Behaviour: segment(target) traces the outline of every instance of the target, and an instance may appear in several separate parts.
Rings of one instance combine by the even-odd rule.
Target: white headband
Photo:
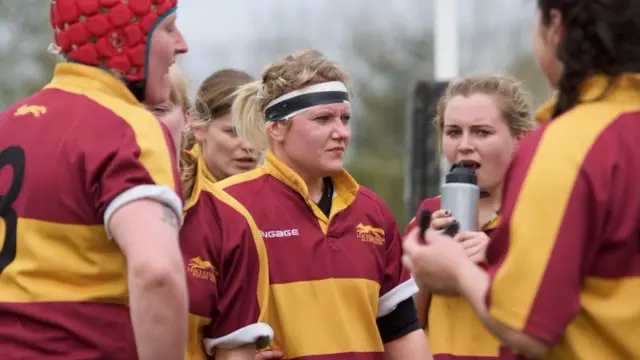
[[[290,119],[292,117],[315,106],[336,103],[344,103],[349,104],[348,91],[344,83],[337,81],[332,81],[313,85],[287,93],[270,102],[266,107],[265,112],[267,122]]]

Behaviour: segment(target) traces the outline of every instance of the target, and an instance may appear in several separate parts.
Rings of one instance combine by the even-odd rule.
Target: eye
[[[169,111],[167,108],[163,107],[154,107],[149,110],[156,116],[161,116],[165,114]]]
[[[445,131],[445,135],[451,137],[459,136],[461,133],[462,132],[458,129],[456,129],[450,128],[452,129],[448,129]]]
[[[176,26],[175,20],[168,22],[165,28],[168,33],[172,33],[175,30]]]
[[[324,122],[330,120],[330,116],[326,115],[322,115],[324,116],[319,116],[314,118],[315,122],[316,121]]]
[[[342,116],[341,115],[341,120],[344,122],[349,122],[351,118],[351,115],[347,114],[346,114]]]
[[[484,129],[480,129],[475,132],[481,137],[486,137],[492,134],[490,131]]]

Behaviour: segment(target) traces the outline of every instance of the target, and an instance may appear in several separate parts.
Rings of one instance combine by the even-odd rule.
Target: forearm
[[[466,298],[472,306],[477,316],[492,333],[501,340],[502,343],[514,349],[519,353],[529,358],[541,358],[548,350],[548,346],[536,339],[522,332],[510,328],[497,320],[490,315],[485,304],[485,297],[490,285],[490,280],[488,274],[476,265],[470,262],[465,262],[459,269],[458,276],[459,290],[460,294]]]
[[[422,330],[416,330],[398,339],[385,344],[385,354],[384,356],[385,360],[428,360],[433,358],[425,336]]]
[[[419,322],[422,328],[426,326],[428,322],[428,311],[430,300],[431,294],[426,290],[422,290],[415,294],[413,298],[416,309]]]
[[[140,360],[156,360],[165,359],[170,360],[183,359],[186,347],[188,303],[185,275],[181,260],[178,266],[164,267],[168,270],[153,270],[141,268],[131,270],[129,276],[131,317]]]
[[[215,360],[254,360],[256,357],[256,348],[255,344],[253,344],[231,349],[216,349]]]

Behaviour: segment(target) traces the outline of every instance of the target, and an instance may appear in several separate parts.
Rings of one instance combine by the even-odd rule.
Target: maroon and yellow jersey
[[[640,251],[640,188],[637,181],[640,176],[640,149],[637,136],[640,132],[640,94],[637,86],[640,74],[626,74],[607,92],[607,80],[602,77],[592,77],[583,85],[580,97],[583,102],[553,120],[543,122],[542,126],[522,140],[505,179],[502,222],[492,235],[490,261],[496,263],[487,299],[491,315],[509,327],[533,336],[554,346],[544,359],[640,359]]]
[[[273,337],[273,330],[266,323],[266,315],[269,293],[268,265],[265,248],[259,229],[245,208],[237,201],[223,191],[214,187],[203,174],[202,163],[197,166],[196,178],[193,190],[185,209],[185,215],[180,234],[181,247],[185,263],[190,304],[189,338],[186,360],[205,359],[214,353],[216,348],[231,348],[254,343],[265,347]]]
[[[136,347],[129,314],[126,261],[117,244],[108,237],[104,225],[119,206],[140,198],[152,198],[165,203],[180,215],[182,208],[174,147],[169,135],[160,124],[135,98],[123,83],[102,70],[82,65],[65,63],[57,65],[53,80],[41,91],[6,110],[0,118],[0,246],[0,357],[14,359],[137,359]]]
[[[201,179],[203,179],[208,182],[212,184],[216,183],[218,181],[215,177],[209,170],[205,162],[204,157],[202,154],[202,150],[200,144],[196,143],[191,149],[185,151],[184,155],[195,159],[196,164],[197,168],[197,176]]]
[[[474,360],[497,359],[508,351],[502,347],[498,339],[486,329],[483,323],[479,320],[470,304],[463,297],[443,296],[432,294],[428,305],[428,322],[424,329],[428,337],[431,350],[436,360]],[[416,216],[409,223],[406,230],[407,233],[417,226],[415,219],[419,217],[423,209],[433,213],[441,208],[441,197],[426,198],[420,205]],[[497,217],[481,227],[489,237],[499,222],[499,218]]]
[[[391,312],[400,302],[409,298],[417,292],[417,287],[401,263],[401,234],[389,209],[380,198],[367,188],[360,186],[344,171],[332,177],[335,190],[330,215],[326,216],[310,197],[302,179],[274,156],[271,152],[267,152],[264,166],[253,171],[226,179],[216,184],[242,203],[255,219],[264,239],[269,260],[271,297],[269,303],[268,320],[275,333],[274,347],[283,351],[286,359],[382,359],[384,348],[376,323],[376,319]]]

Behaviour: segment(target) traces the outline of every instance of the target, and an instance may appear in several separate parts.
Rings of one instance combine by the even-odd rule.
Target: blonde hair
[[[230,113],[232,104],[234,99],[234,94],[239,87],[254,80],[252,76],[243,71],[234,69],[223,69],[215,72],[205,79],[197,91],[194,105],[190,110],[190,114],[192,122],[191,126],[207,126],[214,120]],[[192,131],[188,131],[183,137],[182,142],[183,146],[180,159],[180,165],[181,179],[183,191],[186,197],[189,197],[193,189],[197,170],[197,163],[198,159],[188,152],[195,145],[196,141]]]
[[[188,94],[189,80],[185,73],[181,70],[177,64],[173,64],[169,70],[170,99],[173,104],[180,107],[185,115],[187,117],[192,105]],[[179,161],[179,166],[181,179],[181,183],[184,189],[186,178],[182,170],[183,168],[183,160],[181,155]],[[183,137],[180,146],[180,153],[184,152],[186,145]]]
[[[237,91],[235,100],[232,106],[232,117],[234,126],[239,135],[246,139],[250,144],[260,150],[267,148],[270,142],[266,130],[265,109],[268,103],[285,94],[305,87],[325,82],[333,81],[348,82],[348,75],[334,62],[325,57],[321,52],[311,49],[307,49],[292,54],[266,67],[261,76],[260,80],[252,82],[243,86]]]
[[[191,106],[190,100],[188,95],[189,79],[179,67],[177,64],[173,64],[169,70],[170,98],[171,102],[175,105],[179,106],[183,111],[186,115],[189,110]]]
[[[488,75],[473,75],[452,81],[438,101],[436,111],[436,115],[433,121],[441,140],[444,127],[444,112],[449,102],[453,97],[458,96],[468,97],[475,94],[483,94],[491,96],[494,98],[504,120],[513,136],[519,135],[536,127],[532,98],[529,92],[525,90],[521,82],[511,76],[487,74]]]

